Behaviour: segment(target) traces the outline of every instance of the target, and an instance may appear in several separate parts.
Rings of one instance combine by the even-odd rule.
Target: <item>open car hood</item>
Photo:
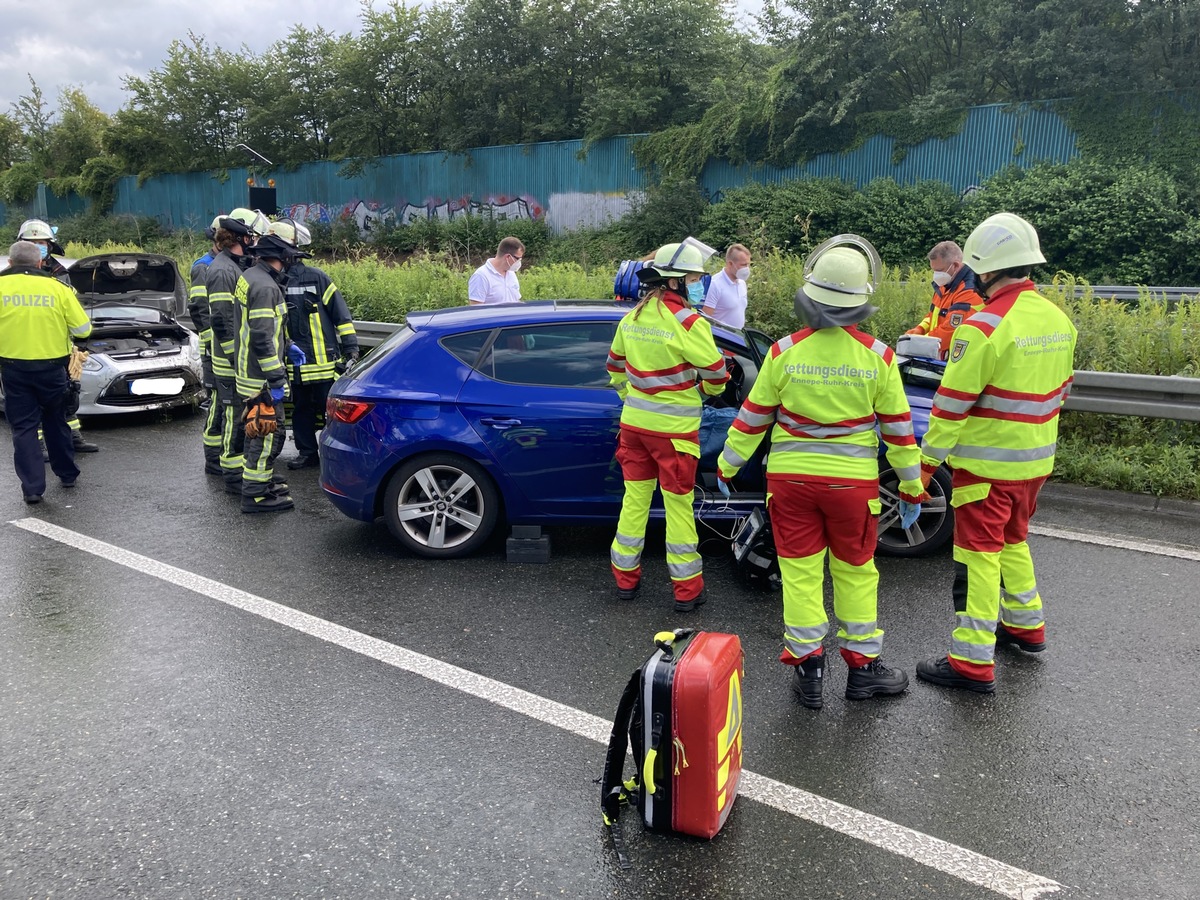
[[[92,309],[103,306],[146,307],[157,309],[174,318],[182,316],[186,308],[187,290],[177,265],[172,258],[159,254],[122,252],[96,255],[79,259],[67,270],[70,280],[85,308]]]

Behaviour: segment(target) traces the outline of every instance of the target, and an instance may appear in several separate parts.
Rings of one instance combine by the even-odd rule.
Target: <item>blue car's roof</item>
[[[494,327],[503,327],[551,321],[561,322],[592,321],[599,319],[619,320],[633,308],[632,303],[597,300],[537,300],[510,304],[465,306],[438,310],[410,312],[406,317],[406,324],[415,331],[427,331],[438,334]],[[745,344],[745,339],[741,332],[709,320],[714,332]]]

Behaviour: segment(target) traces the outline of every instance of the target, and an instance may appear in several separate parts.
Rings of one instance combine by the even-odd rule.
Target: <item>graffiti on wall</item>
[[[304,221],[328,224],[341,219],[353,219],[361,233],[365,234],[385,223],[408,225],[417,220],[430,219],[449,221],[465,215],[490,216],[499,221],[522,219],[530,220],[544,218],[547,212],[536,199],[528,195],[522,196],[497,195],[480,200],[467,197],[453,199],[431,198],[418,205],[405,201],[390,205],[371,200],[354,199],[340,206],[316,202],[291,204],[281,208],[281,215]]]

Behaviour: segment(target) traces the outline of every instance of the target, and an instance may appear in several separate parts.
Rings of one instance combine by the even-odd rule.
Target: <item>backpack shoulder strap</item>
[[[607,750],[601,784],[600,804],[604,823],[610,830],[621,867],[626,868],[631,867],[624,855],[619,821],[620,805],[629,801],[631,792],[636,792],[638,784],[637,773],[627,784],[623,778],[624,763],[629,740],[629,730],[634,710],[639,698],[641,672],[640,668],[633,672],[622,694],[615,716]]]

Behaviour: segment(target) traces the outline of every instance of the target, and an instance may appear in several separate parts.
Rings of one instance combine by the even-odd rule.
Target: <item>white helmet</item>
[[[829,306],[852,309],[867,304],[878,285],[882,265],[878,252],[869,241],[855,234],[841,234],[825,241],[810,254],[804,264],[803,275],[805,282],[802,290],[811,300]]]
[[[283,218],[272,222],[268,230],[268,234],[274,234],[293,246],[298,248],[310,245],[312,241],[310,230],[302,223],[290,218]]]
[[[52,227],[42,220],[38,219],[28,219],[21,224],[18,234],[18,240],[35,241],[53,241],[58,231],[58,227]]]
[[[963,253],[971,269],[977,274],[987,274],[1045,263],[1036,229],[1027,221],[1014,213],[1002,212],[985,219],[970,235],[964,245]]]

